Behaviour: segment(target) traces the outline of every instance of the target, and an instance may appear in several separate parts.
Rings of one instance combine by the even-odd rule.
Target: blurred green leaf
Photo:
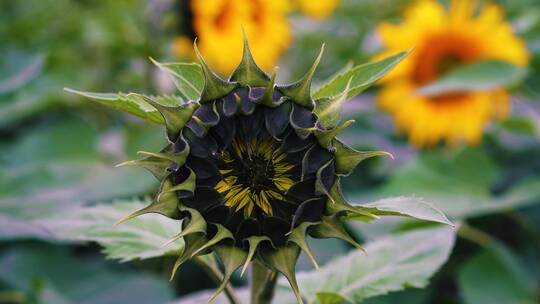
[[[461,269],[458,276],[458,283],[462,298],[466,304],[480,304],[503,303],[529,304],[538,303],[538,299],[535,290],[537,283],[530,269],[521,265],[519,260],[515,254],[501,244],[492,244],[492,245],[470,259]]]
[[[437,271],[448,258],[455,240],[455,233],[451,228],[445,227],[419,230],[386,237],[364,245],[367,255],[359,251],[355,251],[343,257],[337,258],[317,271],[304,272],[298,273],[297,277],[302,294],[310,301],[314,301],[319,293],[335,294],[353,303],[358,303],[367,298],[410,287],[421,288],[426,286],[430,277]]]
[[[7,97],[0,97],[0,128],[6,128],[13,123],[50,109],[54,106],[65,104],[63,100],[59,99],[60,86],[59,83],[52,79],[41,79],[33,82],[29,86],[15,92]],[[58,91],[54,90],[58,87]]]
[[[535,125],[531,118],[514,116],[510,116],[501,121],[498,126],[504,130],[510,131],[510,132],[522,134],[529,135],[533,136],[537,134],[536,126]]]
[[[91,206],[81,206],[71,209],[67,212],[58,211],[46,217],[41,217],[33,221],[52,233],[57,240],[80,241],[94,241],[104,247],[104,252],[108,258],[118,259],[124,262],[135,259],[142,259],[160,256],[172,251],[179,251],[183,245],[182,238],[165,247],[160,247],[181,231],[181,222],[158,214],[149,214],[138,217],[116,226],[113,224],[125,216],[150,204],[151,202],[133,201],[120,201],[109,204],[99,204]]]
[[[0,126],[3,128],[46,111],[76,104],[74,98],[62,92],[64,86],[102,89],[139,87],[148,81],[144,72],[147,68],[139,61],[146,56],[161,52],[160,48],[155,45],[166,45],[157,42],[164,37],[156,34],[148,37],[148,18],[155,18],[154,13],[145,14],[145,7],[150,5],[143,1],[122,1],[106,0],[90,3],[65,0],[30,0],[22,2],[0,1],[0,20],[9,25],[0,27],[1,40],[7,42],[0,45],[0,79],[10,81],[0,84]],[[33,60],[41,57],[42,62]]]
[[[4,75],[6,68],[3,66],[1,67],[5,70],[1,72],[0,87],[0,94],[4,94],[18,89],[36,77],[42,70],[44,61],[43,56],[39,55],[35,55],[23,61],[23,67],[17,66],[18,70],[14,72],[10,75]]]
[[[0,60],[0,127],[4,127],[8,126],[12,123],[49,109],[55,106],[67,103],[61,97],[61,84],[67,83],[68,76],[57,73],[47,73],[43,70],[44,60],[43,54],[27,54],[24,50],[16,49],[8,49],[7,54],[4,54]]]
[[[497,176],[498,170],[497,166],[485,151],[479,148],[468,148],[455,153],[441,154],[434,152],[421,153],[417,158],[397,169],[389,179],[376,194],[377,198],[410,193],[427,200],[435,207],[451,218],[455,219],[466,218],[499,212],[510,209],[522,207],[540,202],[540,193],[536,190],[540,188],[540,178],[534,176],[521,180],[508,190],[500,195],[494,195],[490,190],[492,184]]]
[[[141,271],[121,271],[118,267],[114,268],[104,262],[87,258],[75,259],[66,249],[39,244],[35,245],[11,247],[0,255],[0,281],[5,286],[24,292],[27,298],[26,303],[33,303],[32,298],[39,303],[70,304],[89,304],[96,303],[105,304],[128,303],[163,303],[171,299],[173,294],[169,284],[164,280]]]
[[[330,79],[326,81],[312,92],[313,99],[318,99],[324,97],[331,97],[336,96],[344,92],[350,80],[350,86],[345,99],[348,99],[358,94],[373,84],[385,75],[410,53],[408,52],[402,52],[373,63],[368,63],[356,66],[346,70]]]
[[[490,60],[486,60],[453,69],[435,82],[422,87],[418,89],[417,94],[429,96],[446,94],[454,92],[463,92],[488,90],[500,87],[506,87],[516,84],[522,80],[526,74],[526,70],[502,61]]]
[[[0,157],[0,212],[3,218],[0,231],[0,238],[27,238],[31,237],[48,238],[52,236],[48,230],[31,221],[61,212],[66,212],[84,203],[130,197],[146,193],[157,185],[152,176],[135,168],[113,168],[113,163],[107,162],[99,149],[100,139],[96,130],[90,125],[72,117],[65,117],[63,121],[58,121],[37,125],[35,129],[26,131],[19,137],[3,147]],[[138,136],[129,135],[133,142]],[[123,153],[122,145],[120,141],[120,153]],[[132,143],[136,146],[143,145],[143,143]]]

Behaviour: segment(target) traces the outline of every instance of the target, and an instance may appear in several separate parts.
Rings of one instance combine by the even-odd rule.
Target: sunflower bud
[[[183,237],[185,245],[173,268],[172,276],[184,262],[196,256],[214,252],[224,265],[224,279],[216,294],[224,289],[233,272],[242,267],[242,274],[252,260],[257,259],[269,268],[286,275],[300,303],[301,298],[297,287],[294,268],[300,252],[304,251],[316,267],[318,266],[306,240],[308,236],[316,238],[338,238],[361,248],[345,230],[341,221],[351,214],[369,219],[377,216],[349,205],[342,196],[339,177],[350,173],[359,162],[369,157],[388,154],[384,152],[360,152],[348,147],[336,138],[336,134],[349,125],[351,120],[340,125],[340,104],[346,95],[341,95],[315,102],[310,95],[311,80],[323,53],[323,48],[309,71],[299,81],[283,86],[275,84],[275,71],[270,77],[255,64],[245,38],[242,61],[228,80],[222,79],[209,68],[195,46],[204,77],[205,83],[199,99],[176,106],[167,106],[157,98],[140,95],[129,95],[154,107],[162,116],[169,144],[158,152],[140,152],[145,158],[124,163],[143,166],[162,182],[159,191],[152,205],[125,217],[121,222],[146,213],[158,213],[174,219],[181,219],[182,230],[168,244]]]

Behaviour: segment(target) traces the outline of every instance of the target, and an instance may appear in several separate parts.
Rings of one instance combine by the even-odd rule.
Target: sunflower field
[[[195,304],[204,303],[303,304],[540,304],[540,2],[535,0],[0,0],[0,271],[0,304]]]

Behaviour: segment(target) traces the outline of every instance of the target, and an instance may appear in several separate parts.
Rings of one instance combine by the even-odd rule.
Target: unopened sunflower
[[[291,38],[291,30],[287,15],[290,9],[289,0],[207,0],[203,1],[181,1],[185,3],[182,7],[184,17],[189,23],[184,25],[191,33],[193,37],[197,36],[199,49],[210,65],[223,75],[230,74],[234,69],[242,54],[242,38],[241,29],[243,28],[251,39],[250,43],[254,58],[263,70],[268,71],[274,67],[280,56],[290,44]],[[175,40],[173,47],[173,52],[180,57],[185,57],[188,53],[186,41],[193,38],[182,36]]]
[[[409,57],[386,77],[385,84],[378,97],[378,104],[393,115],[398,130],[407,134],[414,145],[421,146],[432,146],[442,141],[452,144],[462,141],[475,144],[480,141],[485,126],[493,119],[505,116],[509,111],[509,95],[503,88],[469,92],[453,92],[432,96],[426,96],[418,93],[418,88],[433,82],[452,69],[483,60],[499,60],[522,67],[527,65],[529,56],[523,41],[514,35],[510,24],[505,21],[502,9],[490,3],[478,8],[475,1],[452,0],[448,11],[435,0],[419,1],[407,10],[403,22],[398,25],[383,23],[376,28],[386,50],[381,56],[401,50],[413,47],[413,51]]]
[[[126,217],[123,221],[148,213],[158,213],[181,221],[181,232],[168,243],[184,238],[184,245],[174,266],[173,275],[182,264],[192,258],[214,252],[219,257],[224,267],[223,283],[219,286],[216,296],[224,289],[233,272],[241,266],[244,271],[251,261],[256,260],[258,264],[287,277],[297,297],[298,302],[302,302],[295,278],[295,264],[302,249],[318,267],[306,240],[308,235],[317,238],[339,238],[361,248],[346,231],[341,221],[351,218],[370,220],[376,218],[371,209],[349,205],[341,194],[340,176],[348,175],[358,163],[369,157],[389,154],[384,152],[361,152],[348,147],[334,136],[350,124],[351,120],[340,124],[340,105],[349,92],[314,100],[310,94],[311,80],[323,51],[303,79],[288,85],[275,85],[275,72],[270,78],[255,63],[246,41],[241,62],[228,80],[224,80],[211,71],[196,48],[205,82],[201,93],[187,95],[197,96],[195,100],[184,100],[174,96],[148,96],[140,94],[103,94],[72,91],[99,100],[116,108],[125,101],[133,106],[123,108],[137,115],[165,124],[168,143],[160,152],[139,152],[146,158],[127,162],[122,165],[138,165],[147,169],[162,182],[153,204]],[[197,64],[157,64],[167,68],[182,81],[177,72],[180,68],[199,69]]]

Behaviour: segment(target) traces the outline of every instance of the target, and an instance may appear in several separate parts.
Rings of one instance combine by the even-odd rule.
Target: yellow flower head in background
[[[420,87],[432,82],[450,69],[482,60],[500,60],[522,67],[528,65],[529,55],[523,41],[514,35],[510,24],[504,20],[503,12],[500,7],[490,4],[478,8],[475,1],[456,0],[452,1],[448,10],[435,0],[418,2],[406,11],[403,22],[398,25],[383,23],[376,28],[385,49],[384,56],[413,47],[413,53],[384,79],[385,84],[378,97],[379,106],[393,115],[398,130],[408,134],[411,142],[418,146],[432,146],[444,140],[450,144],[459,142],[478,143],[482,137],[483,130],[490,120],[502,117],[509,112],[509,97],[507,92],[502,89],[492,89],[487,91],[447,93],[439,96],[421,96],[415,92]]]
[[[340,0],[296,0],[296,4],[298,8],[303,14],[311,17],[317,20],[323,20],[329,17],[336,8],[340,2]]]
[[[250,41],[251,52],[261,68],[267,71],[274,67],[281,54],[289,45],[291,41],[291,28],[286,16],[290,9],[288,0],[205,0],[203,1],[190,1],[190,8],[193,22],[192,27],[198,41],[198,47],[210,65],[219,72],[223,74],[230,74],[240,61],[243,46],[242,29],[244,29]],[[183,51],[186,47],[185,38],[178,38],[173,47],[173,51],[176,55],[185,56]]]

